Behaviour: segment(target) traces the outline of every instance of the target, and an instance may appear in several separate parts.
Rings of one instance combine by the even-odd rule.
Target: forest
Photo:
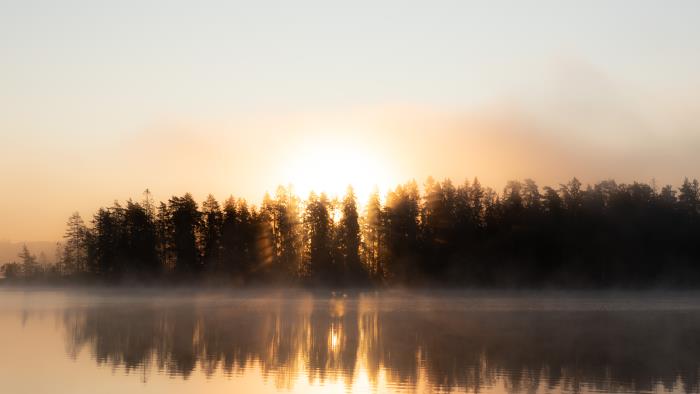
[[[696,287],[700,279],[700,194],[698,181],[685,179],[679,188],[641,183],[619,184],[611,179],[585,186],[575,178],[560,186],[539,188],[533,180],[509,181],[501,193],[481,185],[477,178],[458,185],[428,178],[421,188],[415,180],[398,186],[382,197],[375,191],[361,208],[351,187],[341,200],[312,192],[304,201],[294,194],[292,187],[279,187],[273,197],[267,193],[258,207],[231,196],[220,204],[211,194],[199,205],[189,193],[157,204],[147,189],[141,201],[128,201],[99,209],[87,223],[76,213],[69,217],[63,243],[57,244],[55,264],[40,264],[26,246],[16,261],[1,266],[6,283],[108,283],[200,285],[287,285],[335,287],[402,286],[508,287],[531,288],[554,287],[577,288],[634,287]]]

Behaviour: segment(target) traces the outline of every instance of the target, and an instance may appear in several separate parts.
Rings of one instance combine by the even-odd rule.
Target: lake
[[[509,292],[393,291],[337,293],[294,290],[223,291],[82,289],[74,290],[1,288],[0,297],[0,393],[271,393],[460,392],[479,393],[698,392],[700,375],[700,293],[579,292]]]

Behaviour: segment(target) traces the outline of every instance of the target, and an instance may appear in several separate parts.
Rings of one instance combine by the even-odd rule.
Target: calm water
[[[0,289],[0,393],[125,393],[340,392],[468,392],[473,393],[698,392],[700,357],[700,294],[580,293],[425,293],[392,292],[339,295],[273,291],[212,293],[172,292],[58,291]]]

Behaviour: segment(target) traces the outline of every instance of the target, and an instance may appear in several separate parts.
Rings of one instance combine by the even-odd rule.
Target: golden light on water
[[[205,296],[186,299],[180,296],[158,298],[115,295],[100,296],[66,295],[56,292],[31,294],[0,292],[0,350],[2,392],[56,392],[57,387],[72,393],[92,393],[98,386],[100,393],[166,392],[170,393],[289,392],[308,393],[463,392],[491,394],[514,393],[549,394],[611,392],[697,392],[696,346],[687,342],[687,333],[700,328],[700,315],[686,311],[660,316],[671,300],[667,298],[652,302],[647,298],[612,302],[606,299],[527,296],[498,297],[469,295],[470,300],[456,296],[428,296],[418,299],[399,292],[393,296],[362,295],[358,297],[260,296],[239,299]],[[600,343],[610,343],[612,353],[621,355],[601,363]],[[683,305],[697,305],[697,295],[672,299]],[[649,341],[649,331],[660,335],[658,341]],[[662,360],[641,367],[640,360]],[[678,328],[670,333],[658,334],[670,326]],[[602,319],[599,309],[611,312]],[[551,317],[543,311],[558,311]]]
[[[339,337],[338,333],[334,330],[332,328],[330,336],[330,347],[331,351],[335,351],[338,349],[339,341]]]

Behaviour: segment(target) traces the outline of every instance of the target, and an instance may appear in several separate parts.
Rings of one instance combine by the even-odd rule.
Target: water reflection
[[[87,348],[96,362],[133,371],[159,371],[187,379],[198,367],[209,376],[244,374],[254,369],[275,382],[276,387],[292,389],[300,374],[311,382],[342,382],[345,388],[352,388],[362,378],[373,388],[383,379],[394,387],[419,388],[428,391],[467,391],[477,393],[499,385],[510,393],[528,393],[558,391],[650,392],[659,390],[697,392],[700,361],[700,311],[686,308],[607,308],[603,307],[567,308],[505,308],[482,303],[485,307],[475,307],[468,298],[438,297],[411,298],[368,295],[335,298],[297,295],[276,297],[224,298],[169,301],[144,299],[74,305],[62,310],[60,319],[66,330],[66,341],[69,354],[76,355]]]

